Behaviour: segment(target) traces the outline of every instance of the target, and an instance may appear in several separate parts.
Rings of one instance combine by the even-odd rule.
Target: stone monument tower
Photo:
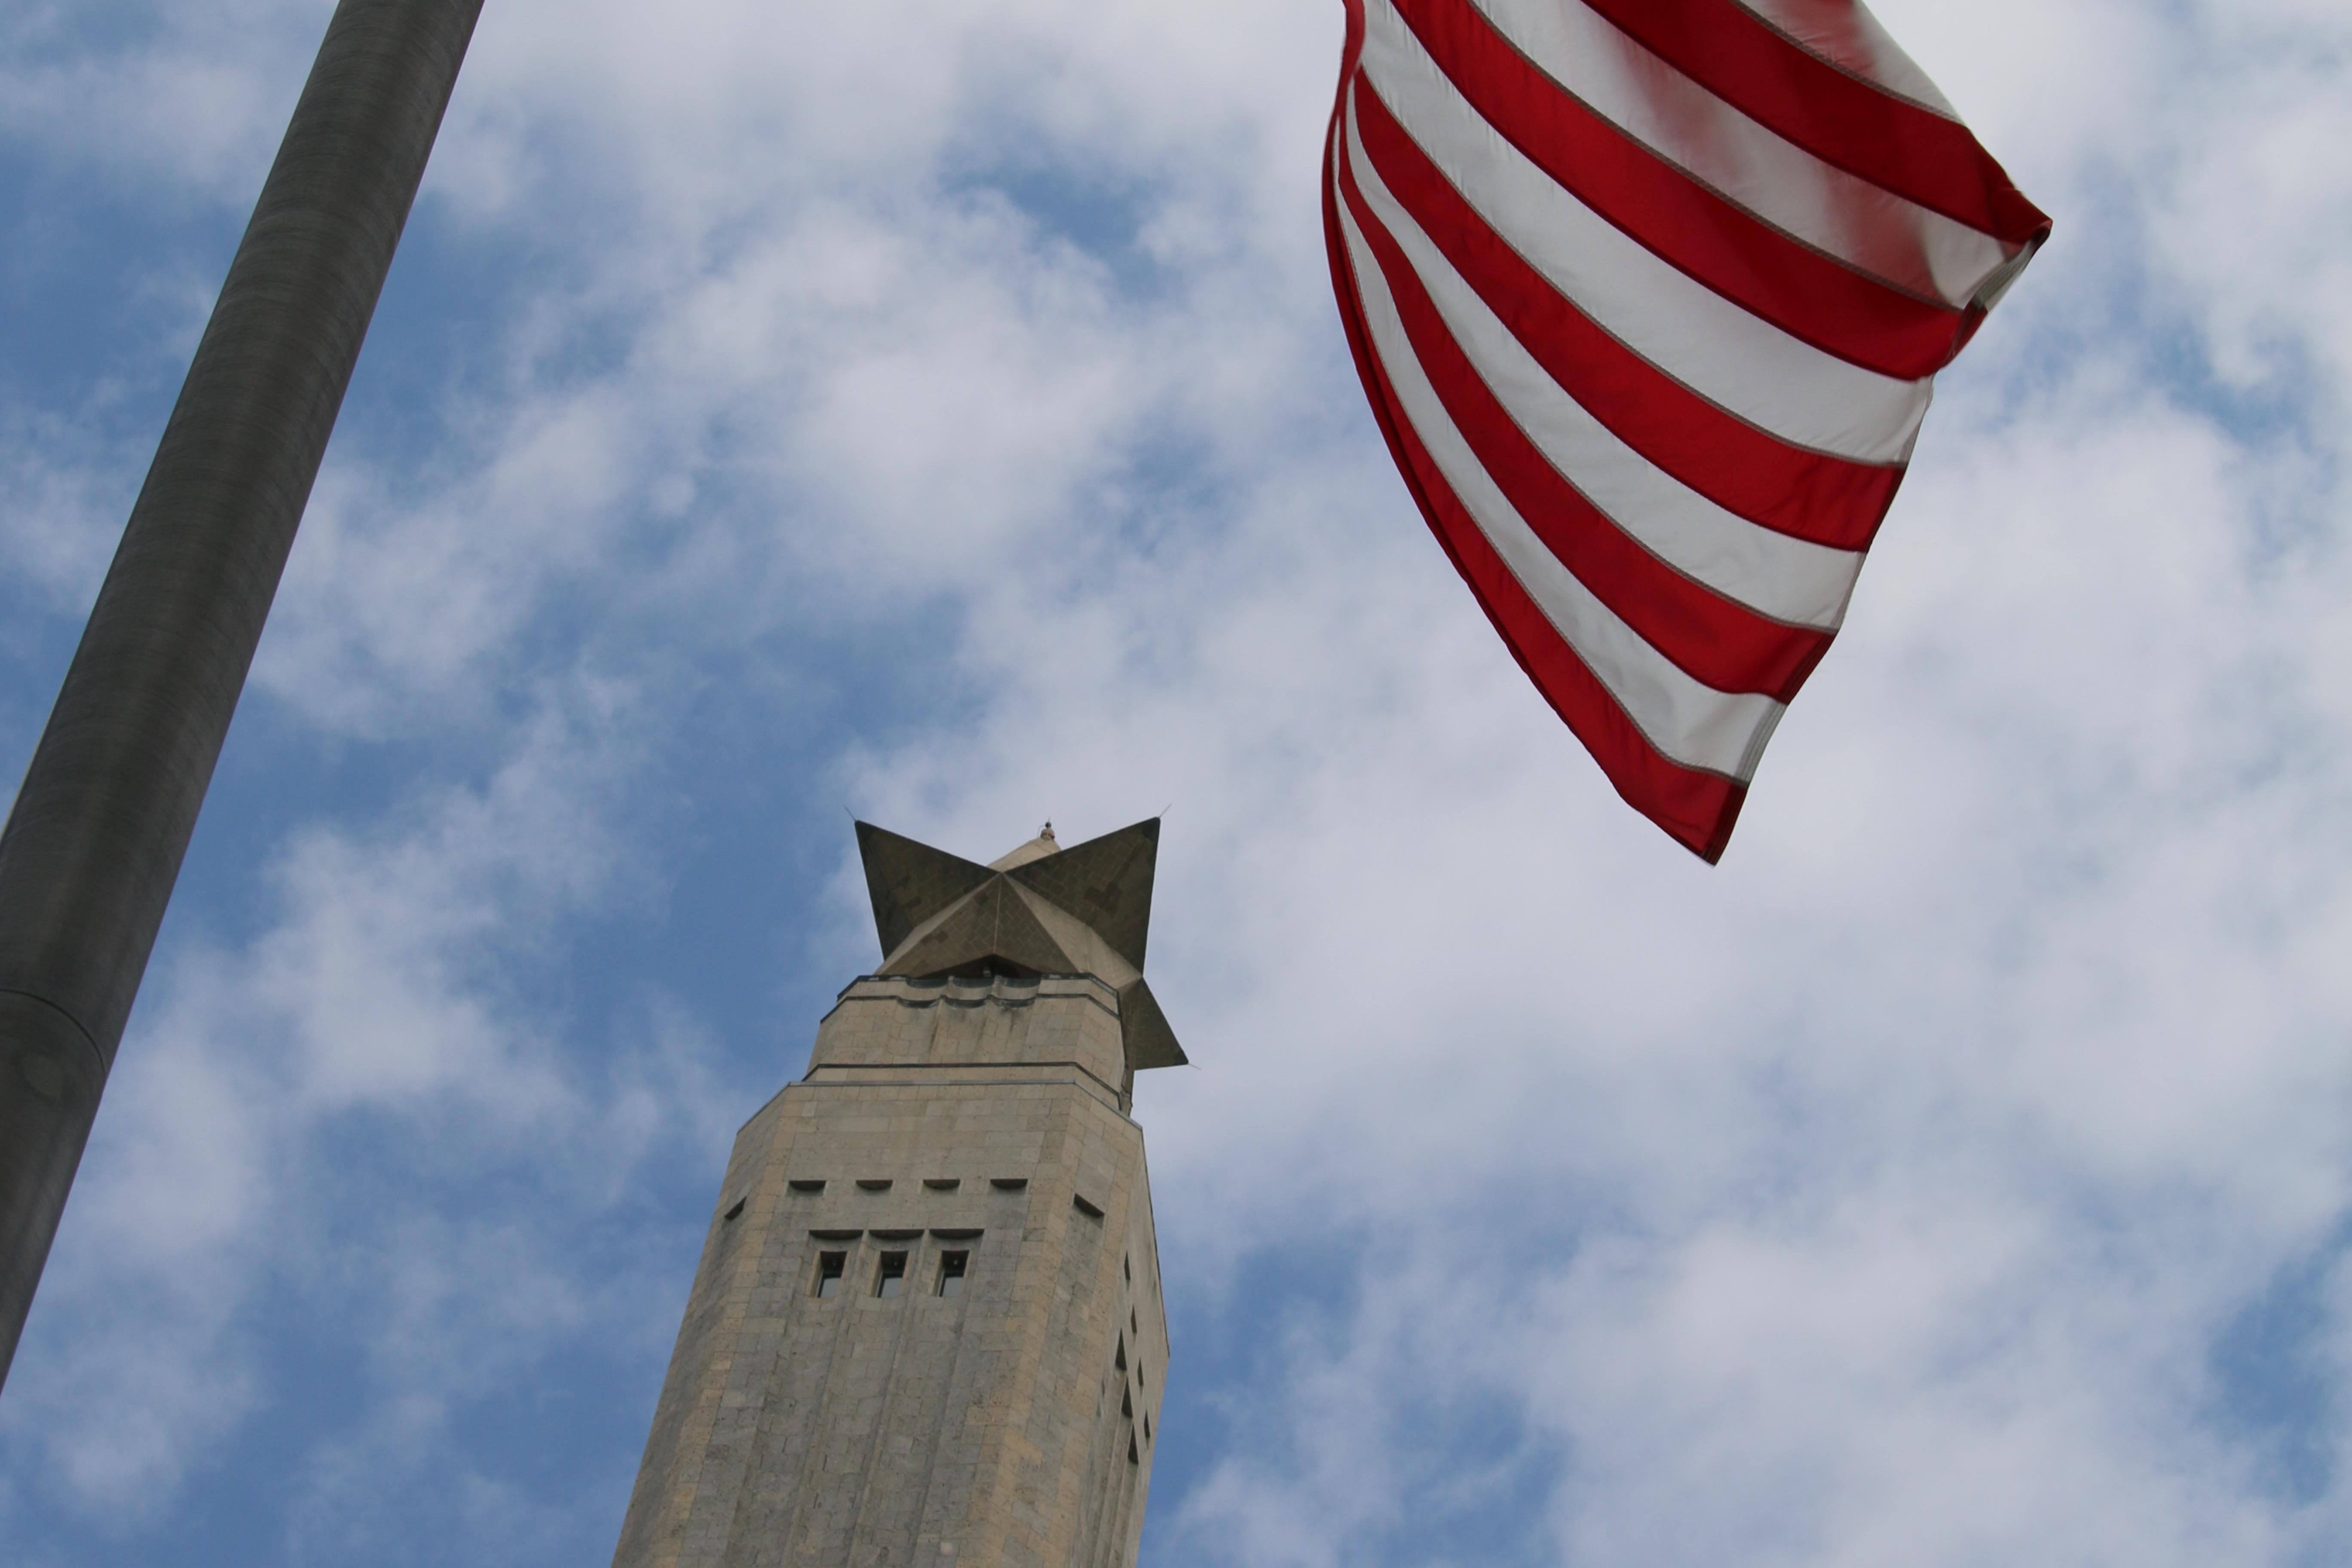
[[[1137,1552],[1169,1351],[1141,1133],[1130,1114],[1135,1071],[1186,1060],[1142,976],[1159,828],[1155,818],[1064,851],[1045,831],[987,867],[859,823],[856,829],[884,961],[845,990],[818,1029],[808,1072],[756,1113],[737,1136],[620,1539],[614,1568],[1130,1568]]]

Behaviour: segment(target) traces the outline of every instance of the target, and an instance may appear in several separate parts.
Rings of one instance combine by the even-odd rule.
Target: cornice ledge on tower
[[[1115,1016],[1119,1012],[1119,989],[1096,974],[1076,972],[1029,976],[994,975],[974,976],[870,973],[853,980],[836,994],[835,1009],[854,1001],[889,1001],[903,1005],[929,1006],[950,1000],[973,1005],[993,1000],[1006,1005],[1026,1005],[1044,997],[1080,995]]]

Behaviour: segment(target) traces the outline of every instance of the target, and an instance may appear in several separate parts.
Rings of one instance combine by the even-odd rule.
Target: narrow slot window
[[[898,1297],[901,1292],[906,1276],[908,1253],[900,1251],[882,1253],[878,1265],[875,1295],[881,1298]]]
[[[830,1299],[839,1295],[845,1273],[846,1254],[838,1250],[820,1253],[814,1295],[821,1299]]]
[[[725,1213],[722,1217],[722,1222],[731,1222],[743,1213],[747,1200],[740,1197]]]
[[[1124,1373],[1128,1368],[1128,1360],[1123,1335],[1118,1342],[1116,1350],[1115,1369]]]
[[[940,1253],[936,1294],[941,1298],[953,1298],[961,1295],[968,1270],[969,1255],[966,1251],[958,1250]]]

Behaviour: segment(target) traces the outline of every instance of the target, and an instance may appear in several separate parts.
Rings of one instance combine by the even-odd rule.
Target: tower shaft
[[[866,977],[851,984],[820,1027],[809,1072],[755,1115],[737,1137],[615,1559],[616,1568],[887,1568],[958,1563],[1025,1568],[1127,1568],[1138,1547],[1168,1347],[1142,1136],[1129,1113],[1131,1087],[1116,990],[1095,976]]]

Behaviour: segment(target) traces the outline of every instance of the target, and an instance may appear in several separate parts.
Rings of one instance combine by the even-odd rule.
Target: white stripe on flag
[[[1361,192],[1423,281],[1452,335],[1506,410],[1560,474],[1623,531],[1673,569],[1771,619],[1832,630],[1838,626],[1864,557],[1858,553],[1817,545],[1759,527],[1717,506],[1634,451],[1565,393],[1459,275],[1380,179],[1359,139],[1352,107],[1348,113],[1347,161]]]
[[[1667,375],[1790,444],[1870,463],[1905,462],[1932,395],[1931,380],[1906,381],[1879,374],[1833,357],[1788,334],[1666,264],[1553,182],[1484,121],[1432,60],[1387,0],[1367,0],[1363,72],[1392,115],[1493,230],[1591,319]]]
[[[1860,0],[1734,0],[1801,47],[1895,96],[1946,119],[1958,121],[1959,115],[1926,73],[1912,60]]]
[[[1759,123],[1675,68],[1578,0],[1468,0],[1535,65],[1568,92],[1635,140],[1781,231],[1899,288],[1962,307],[2007,258],[2000,241],[1835,167]]]
[[[1499,489],[1454,424],[1420,366],[1378,264],[1344,202],[1338,212],[1360,300],[1381,366],[1415,434],[1460,501],[1529,598],[1620,705],[1655,751],[1684,766],[1709,770],[1747,782],[1784,709],[1767,696],[1716,691],[1686,675],[1606,607],[1552,555]]]

